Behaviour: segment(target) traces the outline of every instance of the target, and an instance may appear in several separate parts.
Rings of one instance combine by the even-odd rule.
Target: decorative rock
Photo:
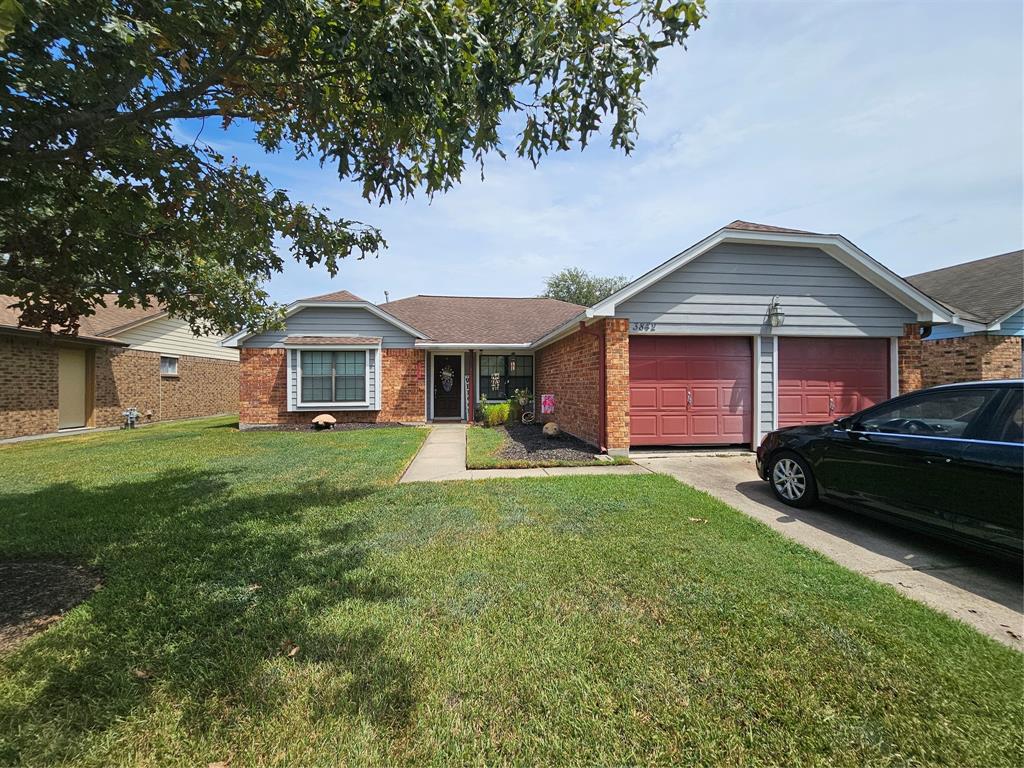
[[[315,429],[319,430],[328,429],[332,429],[334,424],[336,423],[336,418],[328,414],[321,414],[313,418],[312,422]]]
[[[560,429],[556,422],[549,422],[543,425],[543,433],[546,437],[551,438],[557,437],[560,433]]]

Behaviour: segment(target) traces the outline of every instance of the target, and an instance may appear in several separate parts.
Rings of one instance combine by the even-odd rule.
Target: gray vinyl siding
[[[757,341],[760,345],[760,368],[758,372],[760,383],[760,427],[762,434],[774,430],[775,402],[774,345],[773,337],[762,337]]]
[[[298,368],[299,350],[289,349],[287,353],[290,372],[288,379],[288,399],[290,411],[323,410],[340,410],[336,408],[326,408],[315,405],[298,405],[298,393],[299,379]],[[368,404],[364,406],[345,406],[342,410],[351,411],[373,411],[381,409],[378,401],[377,378],[378,352],[372,349],[367,351],[367,364],[369,371],[367,396]]]
[[[766,310],[774,295],[778,297],[786,322],[774,333],[789,336],[902,336],[903,324],[915,322],[916,314],[819,249],[784,246],[727,243],[719,245],[618,306],[615,315],[636,322],[655,323],[655,333],[688,333],[758,335],[772,333],[765,325]]]
[[[408,348],[414,346],[414,337],[387,321],[365,309],[356,307],[311,307],[300,310],[286,319],[286,326],[284,330],[266,332],[245,340],[242,346],[259,348],[282,347],[284,338],[290,335],[344,335],[381,337],[385,348]]]

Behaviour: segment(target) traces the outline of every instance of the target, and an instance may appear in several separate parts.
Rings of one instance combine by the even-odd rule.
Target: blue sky
[[[668,52],[645,92],[646,111],[635,152],[628,157],[600,145],[548,157],[537,170],[524,160],[491,161],[483,183],[473,168],[458,188],[431,201],[420,198],[379,208],[362,201],[354,184],[338,180],[334,169],[294,161],[284,154],[267,156],[236,133],[205,137],[249,162],[298,199],[329,206],[336,214],[381,226],[390,247],[375,259],[347,260],[333,281],[323,271],[292,263],[269,284],[272,297],[280,302],[343,288],[376,302],[419,293],[470,295],[537,295],[546,275],[569,265],[599,273],[637,276],[736,218],[815,231],[842,233],[899,274],[909,274],[1022,247],[1024,239],[1024,99],[1023,4],[1018,0],[986,0],[971,3],[878,1],[752,2],[709,1],[710,17],[684,50]]]

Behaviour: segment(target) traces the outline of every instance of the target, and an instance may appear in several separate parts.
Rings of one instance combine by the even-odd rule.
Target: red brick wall
[[[282,349],[243,348],[241,352],[240,423],[243,427],[297,424],[308,424],[317,413],[330,413],[341,423],[406,422],[423,422],[425,417],[425,375],[424,371],[425,351],[413,349],[382,349],[380,411],[312,411],[288,412],[286,351]]]
[[[975,335],[951,339],[928,340],[920,338],[915,330],[900,340],[899,346],[900,364],[900,393],[922,388],[957,382],[1009,378],[1019,378],[1021,374],[1021,337]]]
[[[160,376],[159,353],[117,347],[97,346],[89,349],[94,373],[94,396],[91,427],[120,426],[123,422],[122,412],[129,407],[138,408],[143,423],[235,412],[238,406],[239,365],[233,361],[179,355],[179,376],[173,378]],[[58,344],[48,339],[2,335],[0,339],[0,439],[53,432],[58,428]]]
[[[606,375],[606,396],[607,408],[606,445],[610,454],[628,452],[630,442],[629,429],[629,320],[617,319],[605,319]]]
[[[540,395],[552,393],[555,397],[555,413],[541,417],[545,421],[556,421],[562,430],[596,446],[599,440],[599,384],[600,340],[594,336],[577,331],[535,352],[535,380],[538,414],[540,407]]]
[[[58,425],[58,355],[56,346],[43,340],[12,335],[0,335],[0,439],[57,431]]]

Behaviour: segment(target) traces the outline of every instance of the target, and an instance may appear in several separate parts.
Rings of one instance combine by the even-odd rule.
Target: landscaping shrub
[[[484,421],[486,425],[491,427],[505,424],[508,420],[509,416],[510,406],[508,402],[486,404],[482,406]]]

